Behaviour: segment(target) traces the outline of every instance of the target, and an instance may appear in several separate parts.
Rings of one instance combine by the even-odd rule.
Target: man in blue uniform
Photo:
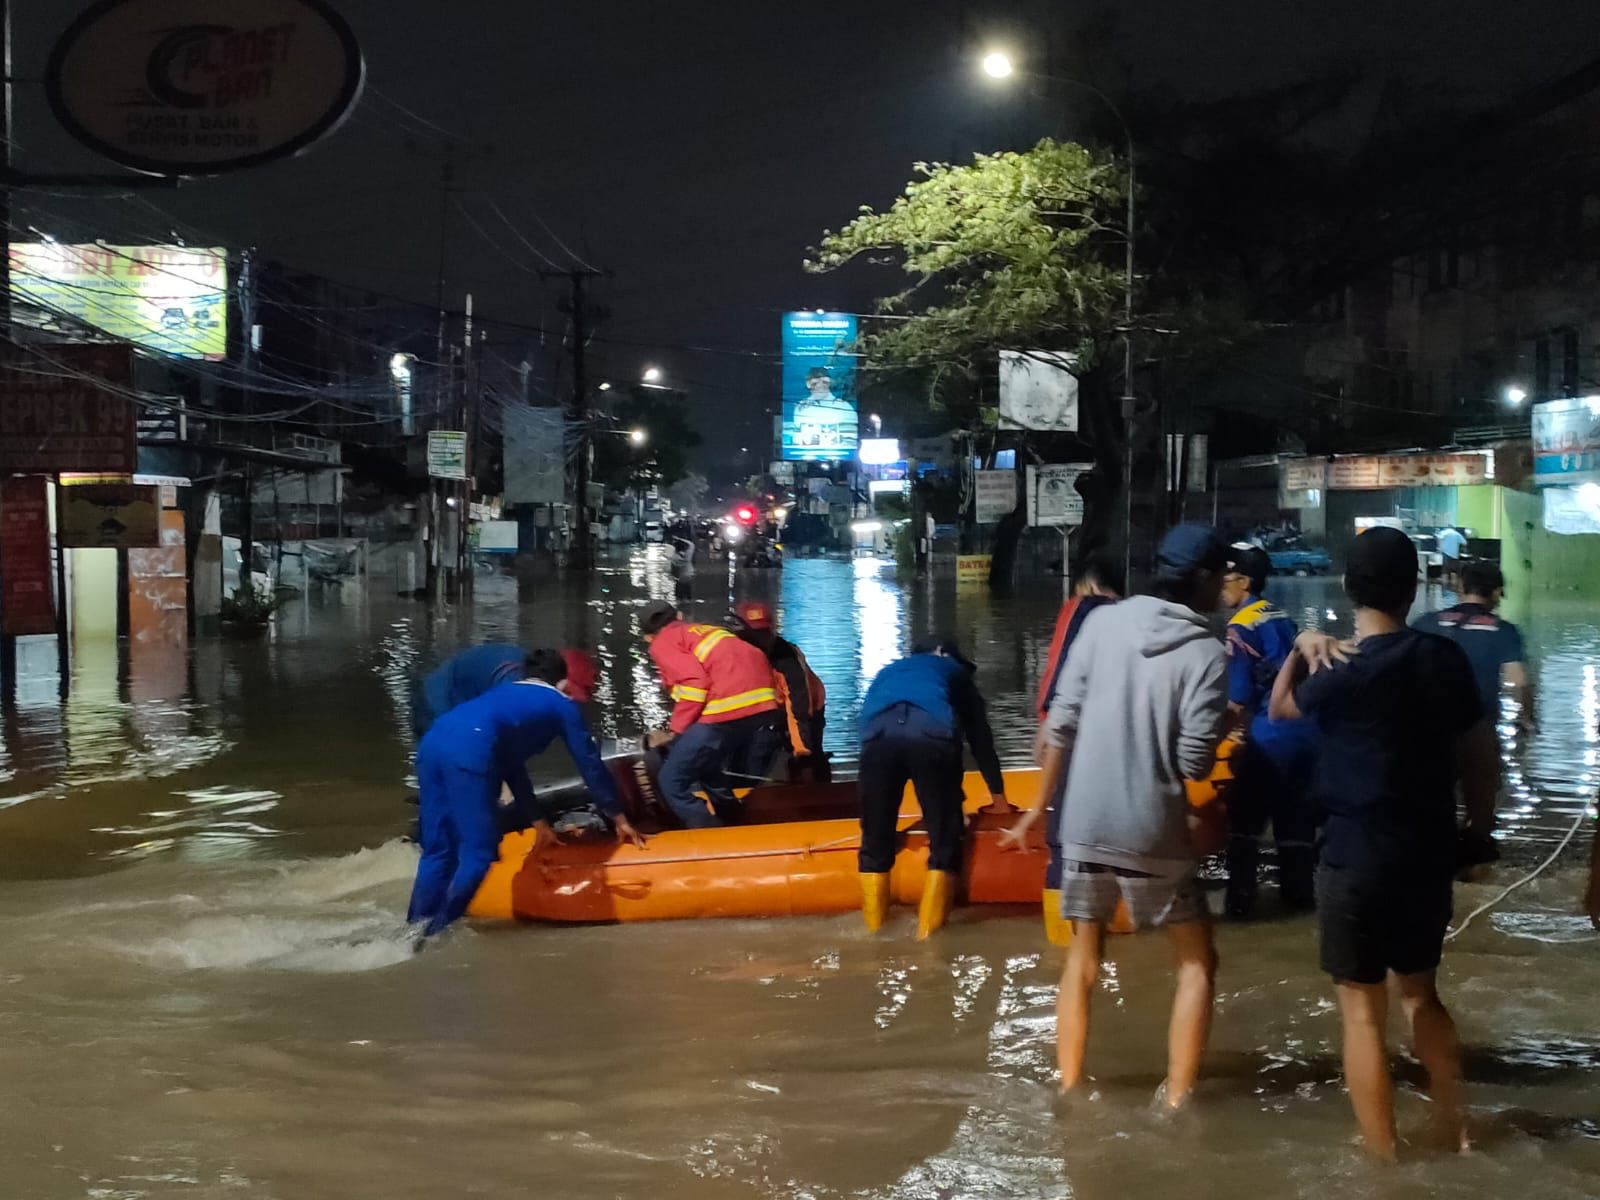
[[[643,840],[625,815],[613,782],[586,727],[569,683],[565,656],[553,650],[535,650],[526,656],[527,678],[495,688],[450,710],[434,722],[419,747],[417,768],[421,787],[421,856],[407,919],[423,926],[424,937],[437,932],[462,916],[498,854],[501,832],[498,811],[502,781],[509,787],[520,808],[531,809],[535,800],[525,764],[559,736],[564,741],[599,809],[611,822],[618,836],[642,846]],[[545,821],[538,824],[541,838],[555,836]]]
[[[949,639],[914,646],[910,656],[884,666],[869,686],[859,718],[862,737],[857,778],[861,811],[861,845],[858,858],[865,923],[873,932],[881,926],[889,903],[889,875],[895,859],[900,805],[907,782],[913,783],[929,843],[928,872],[919,910],[918,937],[924,939],[943,925],[952,902],[963,853],[963,737],[970,746],[992,798],[990,811],[1011,811],[983,700],[972,678],[975,667]]]
[[[413,694],[413,729],[419,742],[436,720],[457,706],[475,698],[503,683],[518,681],[525,676],[528,652],[520,646],[490,643],[474,646],[451,657],[423,679]]]
[[[1315,814],[1306,792],[1313,768],[1314,730],[1306,721],[1272,721],[1267,710],[1275,677],[1294,647],[1297,629],[1293,621],[1263,597],[1271,567],[1268,555],[1256,546],[1236,545],[1231,550],[1223,588],[1223,607],[1237,610],[1227,628],[1229,709],[1244,742],[1232,760],[1236,781],[1226,803],[1230,829],[1226,910],[1229,916],[1242,919],[1251,915],[1257,896],[1261,837],[1270,819],[1277,849],[1280,895],[1287,908],[1307,911],[1315,906]]]

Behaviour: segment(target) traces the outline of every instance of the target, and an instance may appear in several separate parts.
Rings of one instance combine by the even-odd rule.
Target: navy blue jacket
[[[526,652],[519,646],[504,644],[485,644],[472,647],[449,658],[423,680],[413,714],[415,727],[419,738],[442,716],[461,704],[477,698],[500,684],[521,680]]]
[[[887,665],[874,678],[864,699],[859,721],[864,738],[876,720],[900,704],[910,705],[924,713],[935,726],[947,732],[953,740],[964,736],[972,749],[974,758],[992,794],[1003,795],[1004,783],[984,702],[973,680],[971,671],[955,659],[931,654],[915,654]]]
[[[503,779],[524,811],[532,811],[533,791],[526,767],[526,762],[544,751],[556,737],[562,738],[599,810],[611,817],[622,811],[615,785],[583,720],[579,706],[550,684],[529,681],[500,685],[442,715],[425,736],[419,758],[425,754],[451,768]]]

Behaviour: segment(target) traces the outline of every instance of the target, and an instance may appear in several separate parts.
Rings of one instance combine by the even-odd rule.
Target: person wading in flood
[[[618,836],[643,846],[643,840],[624,814],[614,784],[585,725],[578,705],[588,694],[568,678],[567,658],[554,650],[535,650],[527,656],[527,678],[495,688],[441,716],[424,737],[418,751],[417,770],[421,787],[420,836],[422,850],[408,912],[408,921],[421,926],[424,938],[435,934],[462,916],[498,854],[502,833],[497,814],[502,780],[510,788],[519,806],[531,811],[536,803],[525,763],[545,750],[555,738],[562,737],[601,813],[611,821]],[[547,821],[537,823],[540,839],[558,840]]]
[[[1095,614],[1072,647],[1045,725],[1047,748],[1040,775],[1040,795],[1047,798],[1066,774],[1060,825],[1062,851],[1061,916],[1073,924],[1057,1007],[1058,1060],[1063,1094],[1076,1090],[1083,1080],[1091,995],[1097,982],[1107,928],[1122,901],[1135,929],[1166,928],[1176,951],[1178,976],[1169,1030],[1168,1069],[1159,1097],[1169,1109],[1183,1105],[1194,1087],[1210,1031],[1216,961],[1210,918],[1197,876],[1202,855],[1193,840],[1185,780],[1203,780],[1212,769],[1226,722],[1226,656],[1208,621],[1218,603],[1227,553],[1214,531],[1201,525],[1179,525],[1161,540],[1154,594],[1132,597]]]
[[[861,814],[861,844],[858,859],[865,925],[875,933],[885,920],[890,898],[890,874],[898,847],[898,817],[907,782],[913,784],[929,845],[928,871],[920,904],[917,937],[923,940],[943,926],[953,902],[963,854],[963,737],[969,745],[991,795],[990,812],[1013,812],[1004,795],[1004,782],[982,696],[973,679],[976,668],[952,639],[914,645],[911,655],[885,666],[872,681],[862,705],[858,785]]]
[[[1046,720],[1071,648],[1092,612],[1121,598],[1125,588],[1120,567],[1110,554],[1099,553],[1088,556],[1071,594],[1059,611],[1045,665],[1037,705],[1040,725],[1034,746],[1034,761],[1042,765],[1048,746],[1044,733]],[[1059,947],[1070,943],[1070,927],[1060,916],[1060,885],[1062,861],[1059,827],[1061,787],[1051,791],[1045,805],[1027,809],[1002,838],[1003,847],[1021,850],[1033,826],[1042,818],[1049,857],[1042,895],[1042,912],[1047,941]]]
[[[1276,679],[1269,709],[1274,720],[1312,719],[1319,736],[1317,800],[1326,816],[1317,884],[1322,968],[1334,979],[1343,1022],[1343,1056],[1347,1088],[1367,1148],[1380,1159],[1394,1160],[1398,1148],[1385,1037],[1390,985],[1396,989],[1412,1035],[1414,1053],[1426,1069],[1436,1124],[1449,1145],[1464,1148],[1461,1048],[1454,1024],[1437,991],[1436,974],[1449,921],[1457,856],[1456,784],[1464,793],[1470,835],[1486,840],[1492,828],[1497,749],[1469,662],[1461,649],[1445,638],[1408,629],[1404,621],[1416,596],[1418,561],[1414,543],[1397,529],[1375,528],[1355,539],[1345,574],[1345,590],[1355,606],[1355,642],[1343,651],[1346,661],[1328,660],[1325,636],[1303,633]]]
[[[736,605],[733,614],[738,637],[764,652],[772,669],[774,687],[787,722],[787,729],[793,760],[790,772],[791,781],[806,778],[818,783],[831,782],[831,769],[823,747],[825,720],[826,690],[799,648],[778,634],[770,606],[760,602],[746,601]]]

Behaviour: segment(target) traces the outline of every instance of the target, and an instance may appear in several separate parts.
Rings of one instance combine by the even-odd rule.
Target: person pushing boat
[[[817,783],[831,783],[831,768],[823,747],[826,689],[799,648],[777,632],[771,607],[757,600],[736,604],[733,614],[739,636],[765,653],[772,670],[774,687],[787,722],[787,732],[793,759],[790,776],[791,782],[805,777]]]
[[[870,932],[880,928],[889,907],[890,873],[896,855],[900,804],[908,781],[914,786],[929,844],[928,872],[919,908],[917,937],[925,939],[945,923],[953,899],[963,857],[963,737],[969,745],[992,798],[991,811],[1013,811],[1005,798],[1003,779],[984,702],[972,677],[976,669],[953,640],[944,639],[914,646],[911,655],[885,666],[872,681],[862,705],[858,785],[861,814],[861,845],[858,858],[864,920]]]
[[[408,920],[430,937],[462,916],[498,854],[502,830],[498,815],[501,784],[508,786],[521,809],[533,812],[536,802],[525,764],[559,736],[568,748],[597,807],[620,837],[642,846],[643,839],[624,813],[615,785],[582,718],[578,704],[588,699],[588,689],[569,675],[569,656],[552,650],[536,650],[526,655],[526,678],[494,688],[454,708],[434,722],[419,746],[417,767],[421,790],[420,837],[422,852],[408,910]],[[541,838],[559,840],[544,816],[535,823]]]

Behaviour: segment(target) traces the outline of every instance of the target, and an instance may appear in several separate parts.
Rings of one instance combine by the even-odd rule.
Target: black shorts
[[[1360,870],[1323,865],[1318,869],[1317,882],[1321,967],[1337,982],[1368,985],[1382,984],[1390,970],[1407,976],[1433,970],[1441,961],[1444,937],[1452,915],[1451,877],[1430,873],[1425,879],[1372,869]]]

